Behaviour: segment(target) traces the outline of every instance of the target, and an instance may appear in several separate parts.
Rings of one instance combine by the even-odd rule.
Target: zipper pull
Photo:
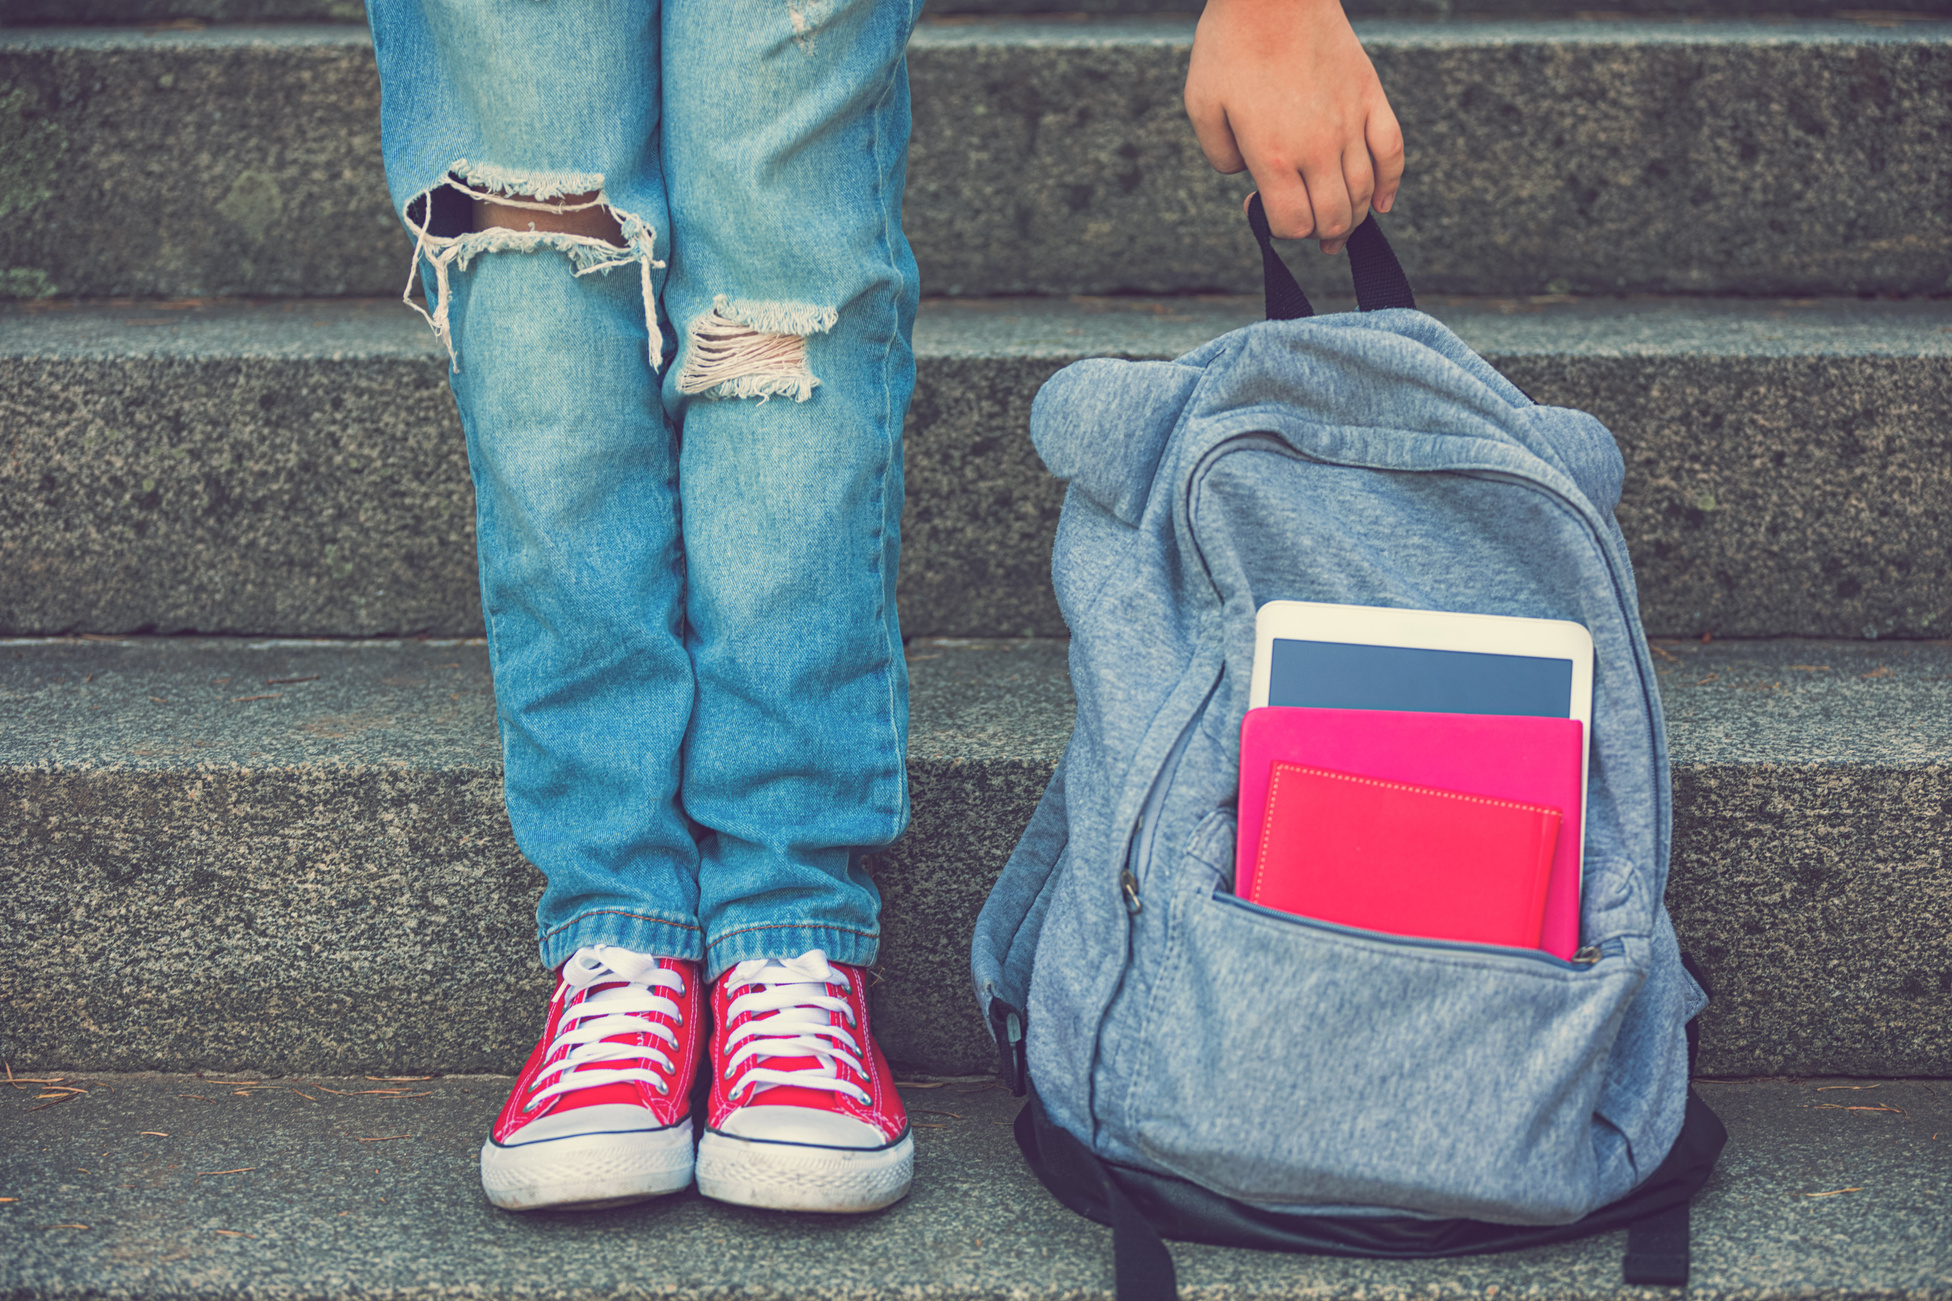
[[[1589,966],[1597,963],[1602,958],[1602,951],[1600,947],[1590,946],[1578,950],[1571,960],[1575,964]]]
[[[1139,897],[1137,881],[1133,874],[1128,869],[1121,872],[1120,885],[1126,909],[1131,916],[1138,916],[1142,910],[1142,905]]]

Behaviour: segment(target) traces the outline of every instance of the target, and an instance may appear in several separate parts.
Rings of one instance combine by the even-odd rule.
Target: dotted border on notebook
[[[1397,782],[1393,782],[1288,762],[1276,761],[1272,763],[1253,886],[1257,894],[1264,879],[1265,865],[1271,839],[1268,826],[1280,780],[1284,771],[1324,777],[1391,790],[1411,791],[1460,801],[1564,817],[1559,809]]]

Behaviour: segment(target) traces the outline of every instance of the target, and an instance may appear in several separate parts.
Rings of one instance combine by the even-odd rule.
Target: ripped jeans
[[[417,243],[409,286],[449,351],[476,494],[480,577],[504,756],[507,805],[518,846],[548,879],[538,909],[542,962],[551,968],[596,942],[705,962],[711,978],[741,960],[824,949],[834,961],[865,965],[876,958],[879,896],[861,861],[906,826],[907,681],[895,610],[903,419],[912,388],[917,271],[899,223],[909,119],[904,49],[920,0],[369,0],[383,92],[383,144],[391,198]],[[547,207],[589,192],[619,223],[621,244],[583,234],[472,227],[475,197]]]

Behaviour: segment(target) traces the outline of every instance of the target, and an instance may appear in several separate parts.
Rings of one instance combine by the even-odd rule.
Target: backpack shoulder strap
[[[1668,1209],[1634,1222],[1628,1228],[1627,1245],[1623,1268],[1624,1283],[1636,1286],[1686,1286],[1690,1268],[1690,1203],[1684,1200]]]
[[[1012,1126],[1015,1138],[1029,1165],[1048,1190],[1069,1209],[1113,1230],[1115,1301],[1178,1301],[1176,1274],[1171,1254],[1150,1218],[1133,1201],[1112,1170],[1083,1143],[1048,1121],[1033,1091]]]

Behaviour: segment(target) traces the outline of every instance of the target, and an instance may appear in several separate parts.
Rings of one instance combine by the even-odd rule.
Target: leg
[[[678,804],[679,753],[694,687],[682,642],[683,562],[677,510],[675,441],[661,410],[657,364],[665,350],[654,309],[666,206],[657,151],[659,18],[656,4],[382,1],[373,6],[390,186],[419,242],[417,263],[431,282],[430,314],[448,339],[477,496],[479,562],[505,756],[508,809],[519,845],[549,880],[538,911],[544,964],[556,968],[581,946],[603,943],[690,960],[703,954],[696,918],[696,849]]]
[[[683,431],[680,481],[688,566],[688,644],[699,686],[683,764],[685,809],[703,827],[700,902],[715,1014],[713,1096],[696,1172],[701,1193],[732,1202],[797,1210],[863,1211],[897,1200],[910,1184],[913,1143],[888,1065],[870,1035],[862,969],[877,953],[879,899],[860,859],[905,825],[906,679],[893,598],[901,504],[901,428],[914,376],[909,340],[918,282],[899,222],[908,117],[903,49],[915,14],[908,0],[668,0],[664,144],[671,175],[674,246],[667,301],[680,343],[664,394]]]
[[[485,256],[453,284],[453,337],[464,366],[454,377],[476,486],[483,598],[503,741],[507,806],[519,845],[549,880],[538,910],[544,964],[555,968],[581,947],[601,943],[688,960],[703,954],[696,918],[696,847],[677,803],[680,748],[694,688],[682,641],[683,566],[675,489],[676,443],[653,402],[638,288],[619,275],[572,278],[563,258],[544,252]]]
[[[679,754],[695,687],[683,641],[683,564],[676,485],[677,447],[659,397],[662,331],[655,308],[664,199],[657,163],[656,3],[375,1],[370,8],[380,60],[389,184],[417,241],[416,262],[429,286],[428,316],[448,344],[477,497],[480,573],[504,752],[508,812],[519,846],[548,878],[539,909],[543,962],[560,970],[545,1029],[481,1152],[483,1188],[503,1208],[609,1205],[682,1188],[692,1179],[692,1128],[686,1099],[703,1035],[695,843],[678,804]]]
[[[711,977],[745,959],[792,956],[816,947],[843,964],[870,964],[876,955],[878,896],[859,863],[863,852],[890,842],[905,826],[906,678],[893,599],[902,497],[900,432],[914,378],[910,339],[918,278],[899,224],[909,112],[903,52],[914,15],[909,0],[809,0],[804,4],[671,0],[666,9],[665,158],[671,173],[674,250],[665,299],[680,342],[664,395],[684,431],[680,481],[690,582],[686,608],[698,696],[685,749],[684,806],[703,827],[700,911]]]

